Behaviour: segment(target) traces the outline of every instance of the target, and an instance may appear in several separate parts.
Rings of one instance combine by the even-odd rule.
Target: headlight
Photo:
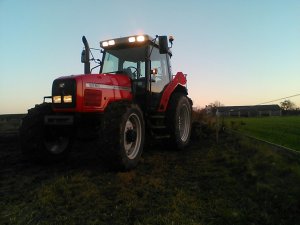
[[[63,102],[66,103],[72,103],[72,95],[68,95],[63,97]]]
[[[61,103],[61,96],[53,96],[53,103]]]

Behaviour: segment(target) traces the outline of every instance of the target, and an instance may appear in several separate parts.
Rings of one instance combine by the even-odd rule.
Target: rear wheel
[[[44,123],[44,116],[52,114],[51,104],[43,104],[37,105],[33,108],[29,110],[27,115],[23,119],[22,124],[19,131],[20,138],[21,150],[23,154],[27,159],[39,162],[39,161],[46,162],[58,161],[64,159],[69,152],[72,145],[72,140],[71,129],[66,127],[60,127],[46,126]]]
[[[171,98],[169,102],[168,111],[168,127],[170,131],[171,138],[170,139],[171,146],[176,148],[178,149],[182,149],[187,146],[190,140],[191,132],[191,114],[192,108],[191,103],[187,96],[182,93],[174,93]]]
[[[128,103],[112,103],[108,107],[105,113],[103,124],[103,135],[101,143],[103,143],[102,147],[104,152],[105,160],[108,160],[111,166],[115,169],[128,170],[133,168],[137,166],[139,160],[140,160],[143,149],[144,141],[144,135],[145,131],[144,124],[143,115],[140,109],[137,105]]]

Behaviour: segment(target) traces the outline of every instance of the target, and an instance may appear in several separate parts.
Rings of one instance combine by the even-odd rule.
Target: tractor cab
[[[171,71],[170,58],[172,55],[171,51],[169,50],[167,38],[166,36],[157,36],[155,39],[147,35],[140,35],[138,36],[133,36],[108,40],[100,42],[101,47],[104,49],[103,53],[102,64],[100,70],[100,74],[123,74],[129,77],[132,83],[133,98],[140,106],[142,110],[151,111],[157,110],[163,91],[167,84],[169,84],[172,78],[171,75]],[[172,43],[173,39],[171,37],[170,42]]]

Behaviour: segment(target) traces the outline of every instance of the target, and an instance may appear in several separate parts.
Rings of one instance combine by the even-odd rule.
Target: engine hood
[[[111,102],[125,100],[132,100],[132,90],[131,79],[127,75],[121,74],[90,74],[86,75],[77,75],[63,76],[56,79],[53,84],[52,90],[52,95],[63,96],[61,97],[63,100],[65,94],[72,95],[72,104],[55,104],[56,111],[90,112],[102,112]],[[73,88],[69,88],[69,84],[74,83],[75,87]]]
[[[131,88],[131,82],[130,78],[126,75],[122,74],[109,74],[103,73],[105,74],[93,74],[83,75],[85,74],[77,75],[64,76],[57,78],[60,79],[74,79],[78,81],[83,83],[84,87],[87,83],[99,84],[115,86],[127,87]]]

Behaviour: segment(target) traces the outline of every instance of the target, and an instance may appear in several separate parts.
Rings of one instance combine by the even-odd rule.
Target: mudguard
[[[170,97],[176,88],[178,88],[178,86],[181,86],[187,93],[186,86],[187,80],[185,75],[181,72],[177,72],[177,73],[172,80],[165,89],[160,102],[158,112],[165,112],[167,108]]]

